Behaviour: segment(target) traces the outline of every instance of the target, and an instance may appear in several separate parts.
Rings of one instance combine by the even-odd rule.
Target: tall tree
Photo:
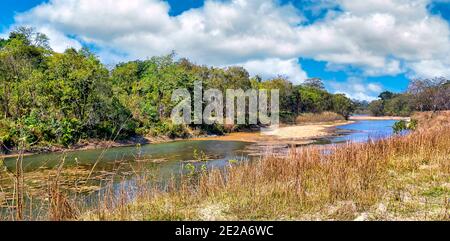
[[[325,86],[323,82],[320,78],[308,78],[310,79],[306,79],[303,84],[305,87],[316,88],[316,89],[325,90]]]

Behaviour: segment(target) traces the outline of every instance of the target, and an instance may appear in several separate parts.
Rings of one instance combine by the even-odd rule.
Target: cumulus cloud
[[[335,68],[359,68],[363,76],[397,75],[405,72],[411,76],[424,77],[435,75],[450,77],[450,32],[448,23],[439,16],[431,15],[427,9],[431,0],[370,0],[364,1],[342,0],[321,0],[314,11],[330,8],[326,16],[311,23],[303,16],[301,11],[290,4],[280,5],[279,1],[239,0],[222,1],[216,0],[206,0],[203,7],[189,10],[177,16],[169,16],[170,7],[167,2],[160,0],[105,0],[101,1],[79,0],[51,0],[15,17],[17,25],[30,25],[54,38],[51,44],[57,51],[69,46],[80,47],[82,42],[97,45],[102,58],[107,62],[111,62],[166,54],[174,50],[181,56],[187,57],[198,63],[223,66],[240,64],[246,67],[253,73],[258,73],[264,76],[287,75],[294,82],[301,82],[307,75],[297,63],[296,59],[300,57],[324,61]],[[66,36],[76,36],[76,40]]]
[[[361,78],[351,77],[345,82],[340,82],[332,81],[329,83],[331,87],[333,92],[336,93],[344,94],[350,98],[353,99],[372,101],[378,98],[379,93],[383,91],[381,84],[375,83],[370,83],[368,84],[363,82]]]
[[[382,75],[395,75],[409,70],[402,68],[400,62],[405,62],[406,67],[418,60],[433,59],[441,61],[443,65],[449,65],[444,61],[450,50],[450,35],[448,23],[439,17],[429,15],[426,9],[428,0],[385,0],[355,1],[341,0],[341,6],[344,12],[316,24],[310,25],[302,29],[301,43],[303,48],[300,52],[313,58],[341,65],[350,65],[362,68],[366,74],[371,76]]]
[[[249,61],[240,65],[247,69],[252,75],[258,75],[266,79],[274,78],[281,74],[286,77],[295,84],[299,84],[303,82],[303,80],[307,79],[307,73],[302,70],[298,62],[298,59],[283,60],[279,59],[266,59],[262,60],[257,60]]]

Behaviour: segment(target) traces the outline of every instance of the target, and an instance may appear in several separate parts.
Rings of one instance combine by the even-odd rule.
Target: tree
[[[112,71],[111,76],[112,82],[115,87],[117,87],[117,91],[124,91],[128,96],[133,92],[133,89],[142,76],[142,63],[138,61],[133,61],[131,62],[118,64]]]
[[[278,77],[270,80],[264,81],[259,84],[259,89],[264,89],[269,91],[275,89],[279,90],[280,96],[280,109],[286,111],[290,112],[294,110],[292,108],[294,103],[292,98],[293,92],[294,91],[292,83],[290,82],[285,78],[281,76]]]
[[[411,112],[410,96],[406,94],[399,94],[385,102],[384,105],[383,113],[384,115],[397,116],[409,116],[412,111]]]
[[[6,45],[7,41],[7,40],[0,38],[0,49],[4,47]]]
[[[332,95],[326,91],[319,89],[307,86],[301,86],[299,90],[301,107],[302,112],[306,112],[319,113],[324,111],[333,109],[333,103]]]
[[[325,90],[325,87],[323,81],[319,78],[309,78],[311,79],[306,79],[304,83],[303,82],[303,86],[317,89],[324,90]]]
[[[369,109],[372,114],[376,116],[383,116],[384,114],[384,110],[383,101],[381,100],[374,100],[376,101],[372,101],[369,105]]]
[[[108,83],[108,71],[95,56],[90,53],[83,50],[78,51],[74,49],[68,49],[62,54],[55,54],[49,59],[47,74],[48,74],[47,91],[46,95],[50,96],[56,108],[62,111],[62,114],[66,117],[74,116],[83,123],[88,123],[95,122],[95,117],[98,113],[94,108],[100,104],[104,96],[112,94],[110,85]]]
[[[379,97],[381,100],[386,101],[392,99],[395,95],[395,94],[389,91],[386,91],[382,92],[379,96]]]
[[[2,46],[0,49],[0,98],[3,117],[5,118],[9,117],[16,118],[20,117],[24,113],[29,112],[30,105],[34,102],[33,96],[35,95],[34,90],[35,85],[42,71],[45,67],[46,55],[50,51],[38,45],[33,45],[33,40],[30,36],[37,35],[28,28],[27,33],[17,32],[12,32],[8,40],[2,42]]]
[[[49,45],[49,39],[45,34],[38,32],[36,32],[34,28],[28,27],[20,26],[17,28],[12,32],[10,34],[9,38],[12,39],[21,39],[25,44],[49,50],[51,50],[50,46]]]
[[[335,112],[342,115],[346,119],[348,119],[355,109],[355,106],[353,102],[343,94],[337,94],[333,95],[333,106],[334,112]]]
[[[415,109],[421,111],[436,111],[441,110],[448,109],[450,100],[449,92],[449,80],[442,78],[436,78],[432,79],[416,79],[411,81],[407,91],[411,95],[412,103]]]

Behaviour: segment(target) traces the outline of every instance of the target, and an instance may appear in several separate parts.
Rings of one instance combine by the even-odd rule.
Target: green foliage
[[[191,136],[190,131],[187,126],[183,125],[174,125],[172,122],[168,121],[164,121],[159,123],[155,123],[153,127],[150,128],[149,134],[153,136],[166,136],[170,138],[187,138]]]
[[[383,101],[381,100],[376,100],[372,102],[371,102],[368,107],[371,113],[375,116],[383,116],[384,114],[384,108]]]
[[[392,128],[393,128],[395,134],[398,134],[402,132],[403,131],[407,130],[407,122],[403,120],[396,122]]]
[[[333,97],[333,108],[334,112],[335,112],[343,116],[344,116],[345,119],[348,119],[350,117],[351,113],[353,113],[355,109],[355,104],[343,94],[335,94]]]
[[[192,163],[186,163],[188,164],[184,165],[184,169],[188,171],[188,176],[193,176],[195,173],[196,168],[195,167]]]
[[[407,125],[407,128],[410,130],[416,130],[418,127],[418,122],[419,124],[418,120],[414,119],[413,119],[409,121]]]
[[[395,123],[393,127],[393,128],[395,134],[399,134],[403,132],[403,131],[407,131],[416,130],[418,125],[418,121],[413,119],[414,120],[408,121],[402,120]]]
[[[302,86],[299,91],[300,93],[301,112],[319,113],[324,111],[333,110],[333,96],[329,93],[324,90],[310,87],[306,86]]]
[[[448,195],[446,196],[450,195],[450,189],[443,186],[437,186],[435,187],[429,188],[429,189],[423,192],[422,191],[422,196],[430,197],[434,197],[434,198],[443,196]]]
[[[395,94],[389,91],[386,91],[382,92],[379,96],[379,97],[381,100],[386,101],[392,99],[395,95]]]

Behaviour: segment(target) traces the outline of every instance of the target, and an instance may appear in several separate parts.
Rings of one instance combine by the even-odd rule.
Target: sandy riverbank
[[[257,132],[241,132],[233,133],[223,136],[214,136],[210,137],[194,138],[194,140],[208,140],[231,141],[239,141],[256,143],[256,144],[264,146],[296,145],[302,145],[309,144],[315,141],[315,139],[331,136],[335,134],[335,127],[352,123],[354,121],[338,121],[340,122],[317,123],[289,126],[282,126],[275,128],[266,128]]]
[[[356,121],[365,120],[403,120],[408,121],[412,118],[408,117],[404,117],[392,116],[353,116],[349,118],[351,119],[350,120]]]

